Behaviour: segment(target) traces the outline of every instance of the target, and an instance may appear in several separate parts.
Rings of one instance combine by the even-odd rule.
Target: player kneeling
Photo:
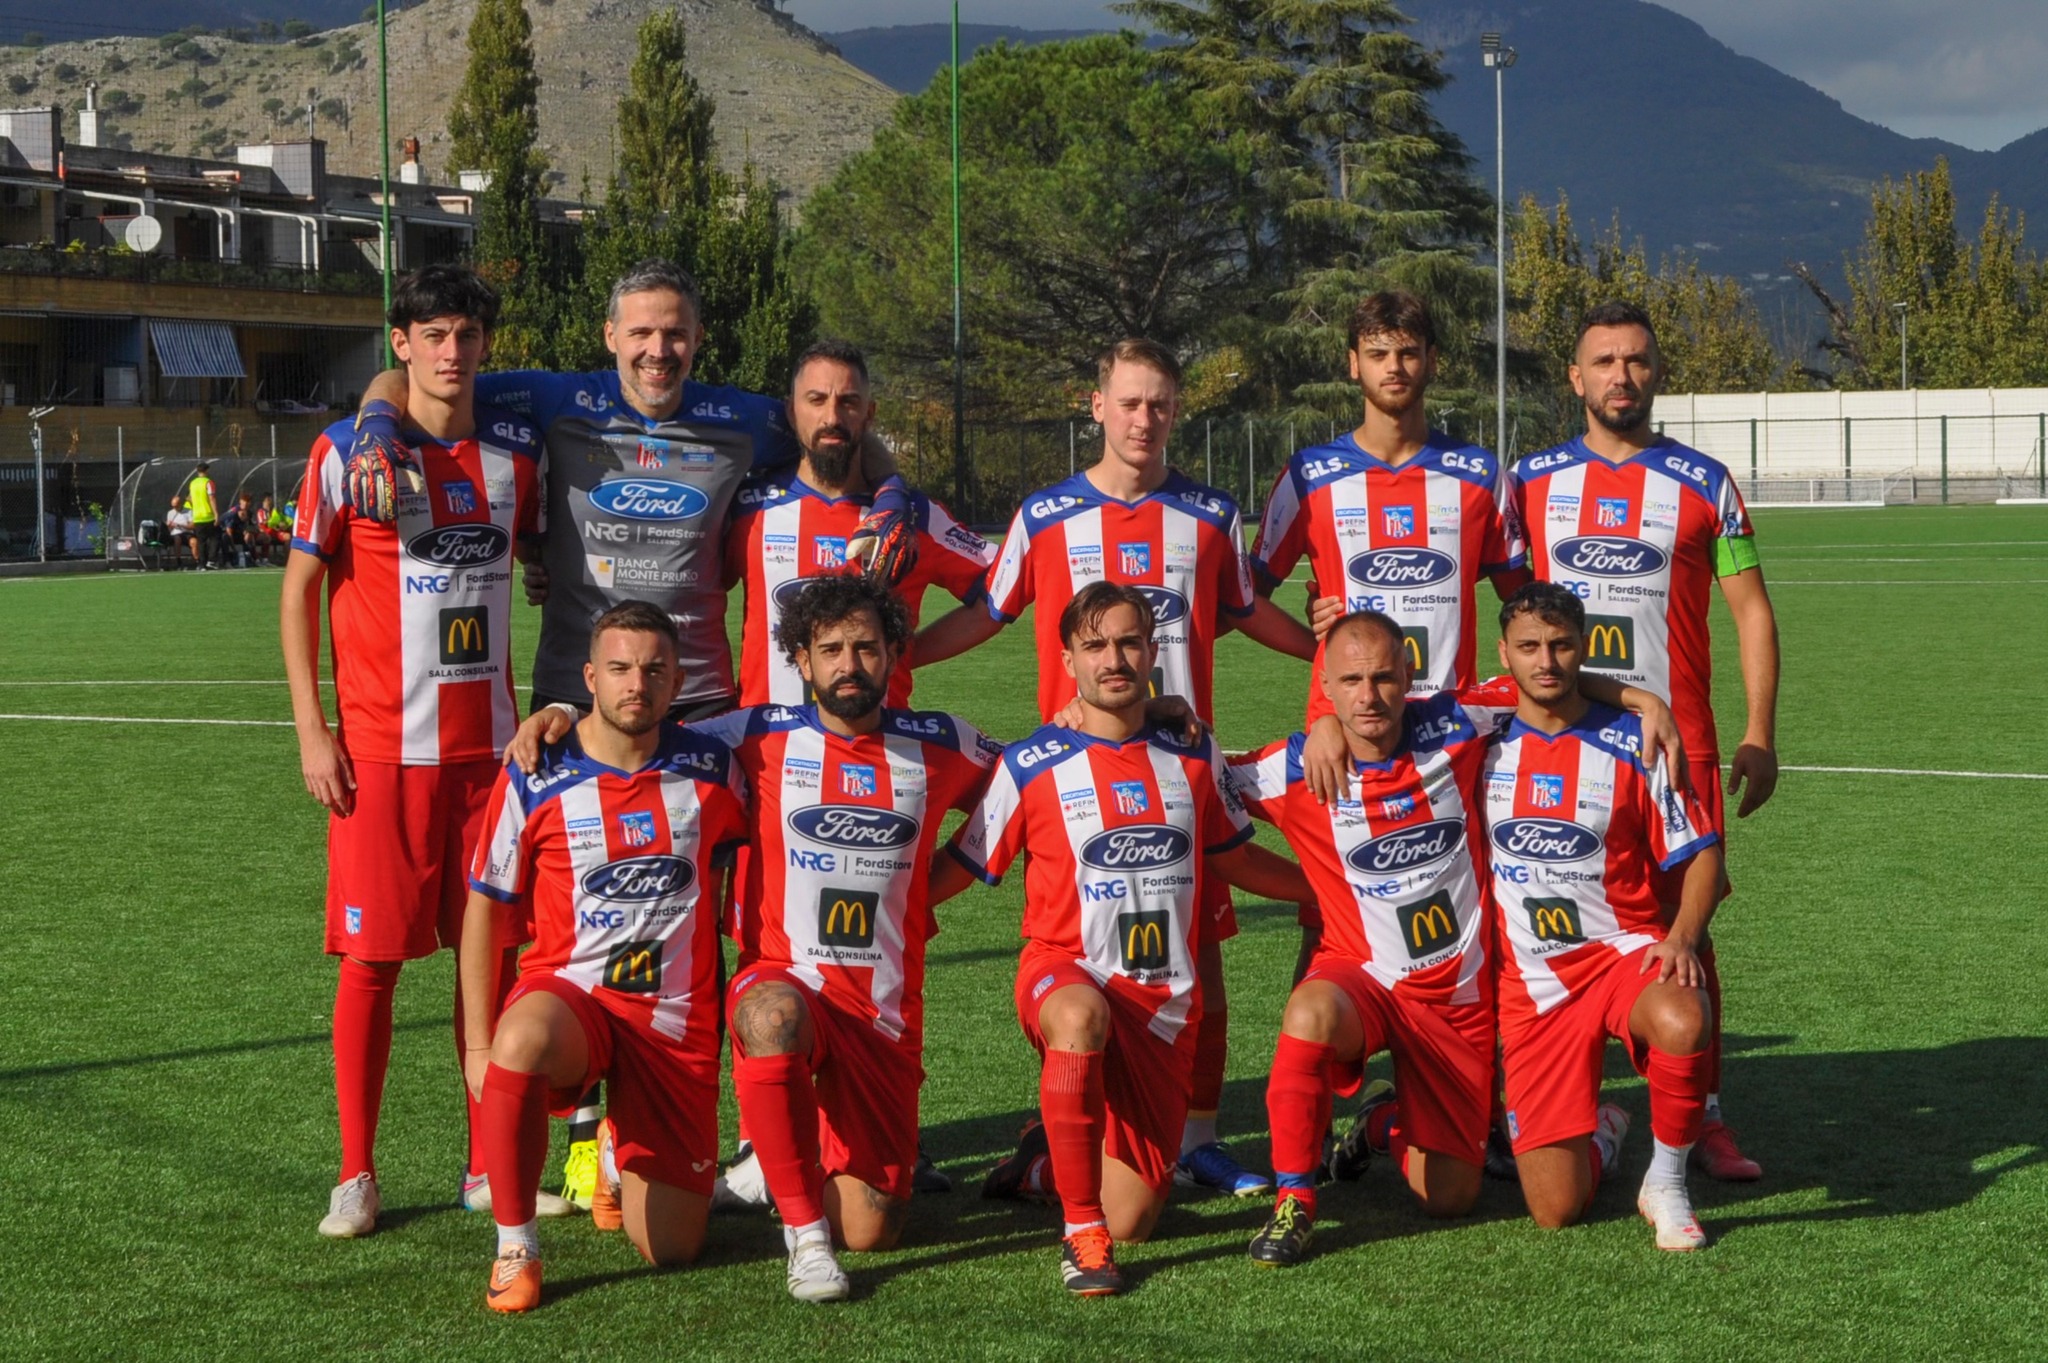
[[[1718,900],[1723,853],[1695,796],[1672,785],[1667,761],[1649,761],[1636,719],[1588,700],[1579,689],[1586,623],[1579,597],[1555,583],[1532,583],[1503,604],[1501,656],[1519,691],[1515,720],[1488,754],[1483,790],[1496,894],[1505,944],[1499,1003],[1508,1122],[1530,1215],[1546,1228],[1568,1225],[1584,1213],[1628,1126],[1621,1108],[1597,1103],[1607,1037],[1622,1041],[1649,1091],[1655,1151],[1637,1201],[1662,1250],[1693,1250],[1706,1243],[1685,1187],[1687,1157],[1701,1129],[1707,1090],[1711,1010],[1696,949]],[[1660,912],[1656,874],[1684,865],[1681,907],[1668,925]]]
[[[627,601],[597,619],[584,673],[595,707],[561,742],[548,745],[531,777],[508,765],[498,779],[474,862],[460,960],[468,1007],[465,1075],[480,1100],[484,1159],[493,1190],[499,1247],[486,1298],[494,1311],[525,1311],[538,1305],[542,1283],[533,1200],[547,1150],[547,1107],[572,1101],[600,1078],[607,1081],[625,1231],[642,1255],[657,1265],[689,1262],[702,1247],[718,1144],[718,931],[713,857],[746,837],[744,780],[729,749],[714,739],[663,722],[680,682],[675,626],[664,610]],[[486,984],[494,949],[493,919],[523,916],[530,904],[536,938],[502,1014],[492,1017]]]
[[[1248,842],[1252,832],[1210,737],[1190,745],[1178,725],[1149,720],[1145,692],[1157,658],[1151,600],[1137,587],[1096,581],[1074,595],[1059,620],[1063,665],[1075,680],[1082,708],[1078,731],[1048,725],[1007,749],[986,796],[947,847],[959,865],[933,864],[934,893],[951,892],[969,871],[994,884],[1020,854],[1028,852],[1023,950],[1015,991],[1020,1023],[1041,1056],[1041,1126],[1027,1130],[1026,1145],[991,1178],[1059,1197],[1064,1213],[1062,1276],[1069,1291],[1088,1297],[1123,1289],[1111,1243],[1149,1237],[1172,1185],[1191,1090],[1195,1040],[1204,1005],[1195,962],[1215,916],[1205,911],[1204,880],[1211,874],[1272,901],[1297,902],[1309,893],[1299,867]]]

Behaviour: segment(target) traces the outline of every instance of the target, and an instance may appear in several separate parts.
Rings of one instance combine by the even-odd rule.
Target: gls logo
[[[1042,762],[1062,756],[1075,750],[1073,745],[1054,739],[1023,749],[1016,757],[1017,766],[1027,771]]]
[[[1449,856],[1462,845],[1463,823],[1457,820],[1437,820],[1387,834],[1353,848],[1346,856],[1347,863],[1362,874],[1373,875],[1414,870],[1433,864]]]
[[[688,520],[704,514],[709,508],[709,498],[701,490],[689,485],[662,479],[628,478],[600,484],[588,493],[590,504],[609,514],[635,520],[662,521]]]
[[[1188,607],[1186,599],[1179,591],[1165,587],[1145,584],[1132,584],[1135,590],[1146,597],[1153,609],[1155,627],[1163,627],[1179,622],[1188,615]]]
[[[1027,513],[1031,518],[1040,520],[1048,518],[1062,511],[1082,504],[1081,498],[1063,494],[1055,497],[1042,498],[1030,504]]]
[[[442,567],[456,568],[477,566],[494,562],[503,557],[510,545],[510,533],[498,525],[487,523],[471,523],[436,527],[415,536],[406,547],[410,557]]]
[[[492,426],[491,431],[498,439],[514,443],[531,444],[535,438],[533,430],[529,427],[508,422],[499,422]]]
[[[1080,849],[1079,858],[1082,863],[1099,870],[1122,872],[1153,870],[1177,864],[1189,856],[1193,841],[1185,831],[1162,825],[1137,825],[1105,831],[1088,840]]]
[[[650,855],[611,862],[588,873],[581,879],[584,892],[597,898],[615,902],[644,902],[666,897],[688,888],[695,878],[694,866],[684,858],[668,855]]]
[[[1448,580],[1456,575],[1456,564],[1449,555],[1430,549],[1386,548],[1371,550],[1355,556],[1347,563],[1347,571],[1354,580],[1367,585],[1396,590],[1429,587]]]
[[[611,409],[611,404],[608,398],[600,394],[594,394],[580,389],[574,396],[575,405],[591,412],[603,412]]]
[[[695,417],[723,420],[735,420],[733,411],[728,404],[705,402],[699,404],[691,409],[691,415]]]
[[[804,838],[831,846],[867,850],[885,850],[907,846],[916,839],[919,829],[918,821],[896,811],[848,806],[814,806],[793,811],[786,820],[790,828]]]
[[[1561,540],[1551,550],[1556,569],[1605,578],[1626,578],[1648,576],[1661,571],[1667,562],[1665,554],[1655,546],[1633,538],[1613,536],[1585,536]]]
[[[1455,451],[1446,451],[1441,456],[1440,461],[1444,467],[1491,477],[1492,470],[1487,460]]]
[[[1601,851],[1605,843],[1600,835],[1592,830],[1570,821],[1536,817],[1504,819],[1491,828],[1491,838],[1495,847],[1503,853],[1520,859],[1559,864],[1584,860]]]

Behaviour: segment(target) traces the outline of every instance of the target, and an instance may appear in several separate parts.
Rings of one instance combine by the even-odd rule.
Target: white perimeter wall
[[[1909,469],[1933,472],[1941,468],[1943,417],[1947,418],[1948,469],[1953,474],[2020,473],[2038,465],[2044,414],[2048,414],[2048,388],[1682,395],[1659,396],[1653,418],[1667,435],[1717,458],[1739,476],[1748,476],[1754,454],[1758,474],[1841,474],[1846,464],[1856,475],[1884,475]]]

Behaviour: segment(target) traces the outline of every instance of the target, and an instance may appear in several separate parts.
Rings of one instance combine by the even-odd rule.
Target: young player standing
[[[320,1233],[344,1238],[372,1232],[381,1207],[373,1149],[392,1034],[392,997],[403,962],[456,944],[465,896],[463,877],[502,747],[517,725],[509,645],[514,541],[539,532],[538,447],[528,423],[474,403],[474,378],[497,315],[498,297],[472,271],[455,266],[430,266],[401,278],[390,308],[391,344],[405,370],[411,419],[406,455],[417,482],[409,492],[387,483],[384,520],[371,519],[354,509],[364,494],[344,464],[350,428],[338,423],[315,440],[281,591],[281,634],[306,787],[330,813],[325,949],[341,958],[333,1034],[343,1164]],[[339,732],[330,731],[321,705],[318,659],[322,587],[327,598]],[[473,1107],[469,1170],[481,1174]]]
[[[999,1176],[1057,1194],[1064,1213],[1062,1277],[1078,1295],[1112,1295],[1123,1287],[1111,1242],[1146,1239],[1155,1225],[1173,1178],[1206,1000],[1195,962],[1203,941],[1218,929],[1203,887],[1212,876],[1277,899],[1296,899],[1307,891],[1299,867],[1257,847],[1210,737],[1191,747],[1180,733],[1147,720],[1147,678],[1158,664],[1150,597],[1133,586],[1095,581],[1074,594],[1059,615],[1062,666],[1080,694],[1078,729],[1047,726],[1006,750],[986,796],[947,847],[960,866],[933,865],[934,895],[951,893],[969,870],[994,884],[1019,855],[1028,853],[1024,935],[1015,995],[1021,1025],[1042,1056],[1040,1104],[1043,1121]]]
[[[782,606],[777,641],[816,699],[814,705],[749,707],[693,728],[730,746],[756,792],[746,884],[738,898],[740,953],[727,999],[735,1050],[734,1088],[762,1176],[784,1222],[790,1293],[802,1301],[841,1301],[850,1286],[832,1251],[833,1238],[858,1251],[892,1247],[901,1231],[918,1161],[925,943],[935,933],[930,906],[948,896],[929,884],[927,869],[947,809],[970,810],[981,799],[1000,748],[954,715],[892,708],[883,704],[910,633],[908,610],[888,588],[864,575],[815,577]]]
[[[1721,891],[1722,850],[1696,795],[1677,789],[1667,763],[1650,752],[1637,718],[1589,701],[1578,689],[1587,618],[1578,597],[1561,585],[1538,582],[1522,588],[1502,607],[1501,657],[1519,692],[1514,720],[1486,757],[1483,794],[1502,951],[1499,1009],[1508,1119],[1525,1200],[1535,1221],[1549,1228],[1570,1224],[1583,1213],[1628,1128],[1625,1113],[1598,1102],[1606,1038],[1620,1039],[1647,1084],[1655,1152],[1638,1195],[1638,1210],[1655,1227],[1657,1248],[1686,1252],[1706,1243],[1684,1186],[1688,1156],[1701,1131],[1709,1075],[1711,1012],[1699,950]],[[1666,914],[1657,894],[1660,875],[1677,873],[1683,893],[1675,918]]]
[[[1727,790],[1742,796],[1736,815],[1745,818],[1770,799],[1777,781],[1775,725],[1780,659],[1776,626],[1749,521],[1733,477],[1717,460],[1655,433],[1650,413],[1664,370],[1649,317],[1633,304],[1607,303],[1585,316],[1569,376],[1586,409],[1586,435],[1522,461],[1510,474],[1510,498],[1537,578],[1565,586],[1585,603],[1588,633],[1584,664],[1667,697],[1686,743],[1690,785],[1701,797],[1712,829],[1726,832],[1717,735],[1712,705],[1709,583],[1718,583],[1735,624],[1747,704],[1745,733],[1731,758]],[[1693,1158],[1713,1178],[1746,1182],[1761,1177],[1760,1166],[1742,1153],[1720,1113],[1720,985],[1711,944],[1702,945],[1715,1028],[1706,1126]],[[1669,880],[1660,888],[1669,910],[1678,900],[1678,885]]]
[[[563,741],[545,748],[531,777],[510,764],[496,777],[487,824],[475,852],[460,963],[467,1006],[466,1079],[480,1102],[485,1160],[494,1177],[497,1250],[485,1301],[494,1311],[529,1311],[541,1300],[541,1268],[533,1201],[547,1147],[546,1104],[572,1100],[601,1076],[609,1082],[612,1146],[625,1232],[649,1263],[668,1264],[693,1260],[702,1245],[718,1146],[718,852],[747,837],[746,782],[731,751],[714,738],[662,722],[678,685],[675,626],[663,609],[631,601],[606,611],[593,627],[585,677],[595,708]],[[531,919],[536,937],[501,1016],[485,994],[501,940]]]
[[[914,661],[922,666],[954,655],[988,638],[1034,603],[1041,717],[1049,721],[1073,701],[1077,688],[1072,676],[1048,664],[1062,649],[1058,624],[1066,607],[1089,583],[1106,582],[1132,585],[1152,603],[1157,659],[1148,679],[1150,694],[1183,697],[1203,721],[1213,723],[1214,644],[1229,622],[1266,646],[1304,659],[1314,656],[1315,641],[1303,625],[1254,593],[1244,552],[1240,511],[1230,495],[1192,480],[1167,465],[1166,449],[1179,404],[1181,369],[1171,352],[1151,341],[1127,339],[1103,354],[1092,409],[1104,432],[1104,450],[1096,465],[1026,498],[1009,529],[990,581],[987,611],[963,608],[928,626],[918,637]],[[1228,1005],[1219,944],[1237,931],[1226,885],[1214,879],[1208,908],[1219,920],[1218,932],[1201,937],[1199,962],[1206,1010],[1197,1052],[1193,1096],[1179,1162],[1180,1179],[1250,1197],[1270,1187],[1264,1177],[1241,1168],[1217,1138],[1216,1118],[1227,1060]]]

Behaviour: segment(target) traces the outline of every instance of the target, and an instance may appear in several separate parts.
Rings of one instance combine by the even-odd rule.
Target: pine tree
[[[468,34],[468,64],[449,116],[452,170],[481,170],[489,179],[476,204],[477,225],[473,256],[477,268],[500,292],[503,305],[491,357],[498,367],[540,367],[552,362],[554,322],[559,310],[538,213],[546,161],[537,148],[539,79],[535,69],[531,24],[521,0],[480,0]]]

